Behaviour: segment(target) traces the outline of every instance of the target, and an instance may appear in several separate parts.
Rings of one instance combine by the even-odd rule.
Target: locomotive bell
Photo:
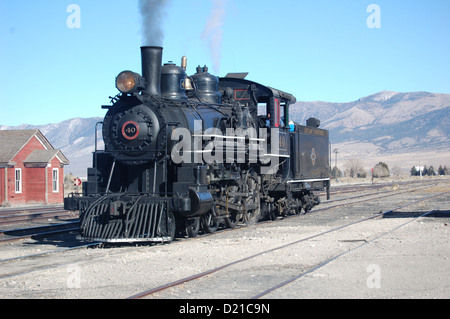
[[[184,89],[187,91],[193,91],[194,89],[193,84],[192,86],[192,81],[190,77],[186,77],[184,82],[183,85]]]

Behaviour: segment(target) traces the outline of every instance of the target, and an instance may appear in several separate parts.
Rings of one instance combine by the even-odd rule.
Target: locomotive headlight
[[[117,76],[116,81],[116,88],[121,92],[126,94],[136,92],[145,87],[144,79],[138,74],[131,71],[123,71]]]

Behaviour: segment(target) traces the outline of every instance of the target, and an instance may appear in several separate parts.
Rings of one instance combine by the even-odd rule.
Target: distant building
[[[24,204],[56,204],[63,203],[64,193],[64,183],[63,166],[69,164],[68,160],[60,150],[54,148],[39,130],[35,129],[33,130],[0,130],[0,205],[11,204],[11,205]]]

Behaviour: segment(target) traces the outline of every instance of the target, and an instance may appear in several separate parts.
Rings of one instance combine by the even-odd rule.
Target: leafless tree
[[[366,174],[363,167],[362,163],[359,159],[353,158],[353,159],[348,159],[345,165],[347,175],[353,178],[356,177],[365,176]]]
[[[391,174],[396,177],[399,177],[401,174],[401,167],[397,165],[394,165],[391,170]]]

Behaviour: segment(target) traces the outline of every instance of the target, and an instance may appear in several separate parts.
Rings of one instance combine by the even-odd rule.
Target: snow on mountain
[[[398,94],[397,92],[389,91],[384,91],[368,96],[367,99],[371,99],[374,101],[382,102],[391,99],[393,96]]]

